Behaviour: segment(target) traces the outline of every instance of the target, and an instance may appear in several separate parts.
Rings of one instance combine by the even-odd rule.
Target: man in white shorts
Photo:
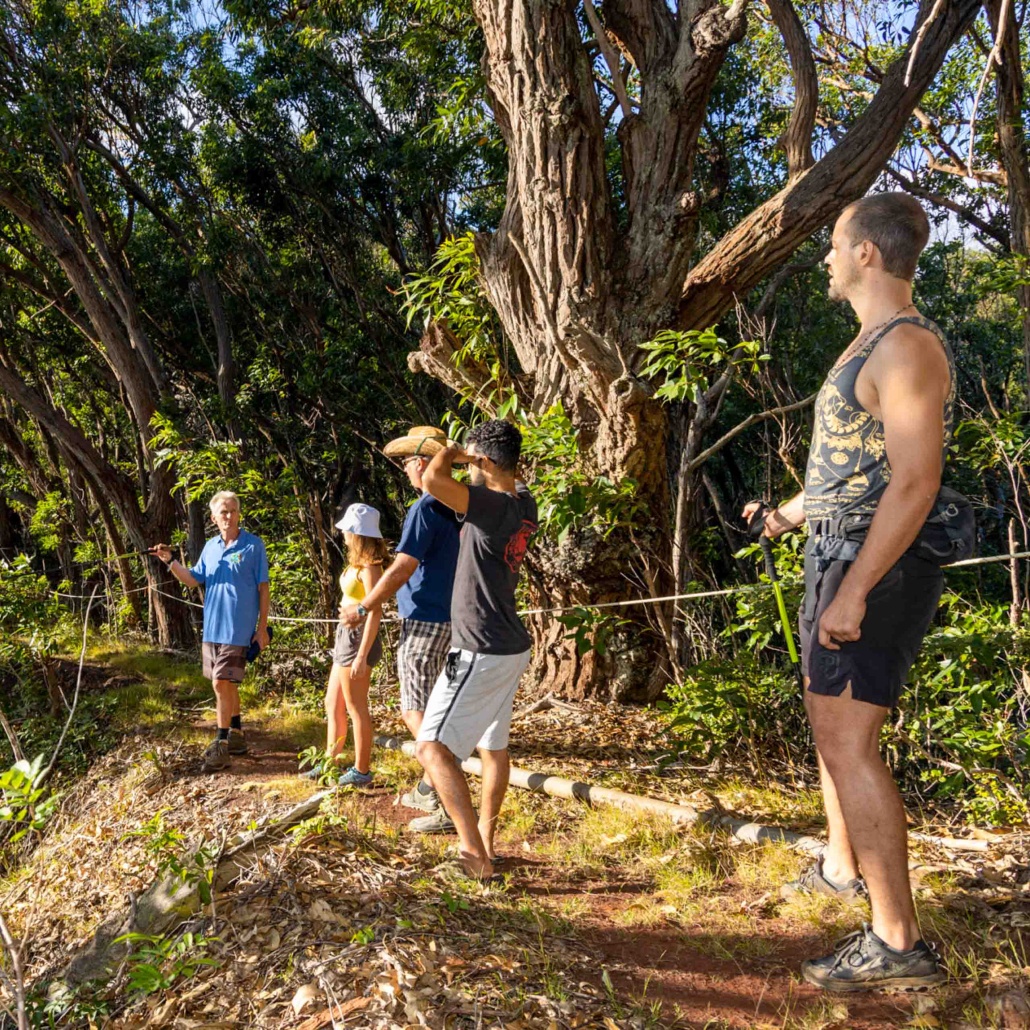
[[[450,444],[433,457],[421,480],[426,491],[453,510],[463,524],[451,604],[452,644],[446,667],[432,690],[417,739],[416,754],[433,783],[458,832],[462,863],[469,875],[486,880],[494,874],[494,832],[509,778],[508,742],[513,701],[518,683],[530,660],[530,639],[515,610],[515,591],[530,536],[537,528],[537,507],[526,486],[514,478],[521,449],[521,436],[516,426],[498,419],[478,425],[468,434],[466,451]],[[481,804],[478,819],[460,765],[478,747],[483,766]],[[471,486],[456,482],[452,475],[453,463],[469,462]]]

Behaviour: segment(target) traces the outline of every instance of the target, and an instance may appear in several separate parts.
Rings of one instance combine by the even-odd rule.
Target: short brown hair
[[[347,553],[349,565],[359,568],[383,564],[389,555],[387,540],[377,537],[371,537],[355,534],[348,534]]]
[[[924,210],[917,200],[905,193],[892,192],[873,194],[856,201],[844,210],[850,214],[845,230],[853,245],[869,239],[881,252],[884,270],[896,277],[907,280],[914,278],[919,256],[929,240],[929,223]]]

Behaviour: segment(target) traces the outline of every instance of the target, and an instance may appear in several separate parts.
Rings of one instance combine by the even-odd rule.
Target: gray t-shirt
[[[530,648],[530,638],[516,613],[515,592],[521,566],[531,535],[537,530],[537,506],[525,485],[519,481],[514,495],[482,486],[470,486],[468,510],[463,520],[451,608],[453,647],[483,654],[505,655],[522,653]]]

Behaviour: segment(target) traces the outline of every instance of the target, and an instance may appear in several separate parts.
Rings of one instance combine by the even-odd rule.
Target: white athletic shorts
[[[520,679],[530,662],[530,651],[509,655],[479,654],[462,649],[450,651],[444,668],[430,694],[418,740],[443,743],[461,762],[467,759],[477,747],[493,751],[508,748],[513,701]]]

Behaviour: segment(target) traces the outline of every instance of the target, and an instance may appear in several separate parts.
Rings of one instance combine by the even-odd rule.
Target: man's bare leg
[[[417,740],[418,734],[421,728],[424,716],[424,711],[418,710],[402,710],[401,717],[412,736],[412,738]],[[422,778],[426,785],[432,788],[433,785],[430,773],[424,769]]]
[[[494,836],[501,806],[509,783],[510,763],[508,750],[491,751],[483,748],[478,748],[483,768],[478,829],[486,850],[492,861],[496,854],[494,846]]]
[[[823,799],[827,822],[828,844],[823,854],[822,865],[823,875],[840,887],[861,875],[844,819],[836,787],[821,755],[817,750],[817,755]]]
[[[834,785],[850,843],[869,890],[873,932],[891,948],[909,951],[920,937],[915,915],[908,870],[907,822],[900,794],[880,754],[879,737],[888,709],[852,699],[849,687],[839,698],[806,692],[805,700],[816,743]]]
[[[232,715],[240,715],[240,704],[238,684],[230,680],[222,679],[217,679],[212,683],[216,698],[216,722],[218,729],[230,729]]]
[[[479,831],[477,818],[465,777],[455,756],[445,745],[434,741],[419,741],[416,745],[416,756],[425,770],[431,774],[445,810],[454,823],[459,837],[461,861],[469,875],[481,879],[488,879],[493,873],[493,867],[487,850]]]

